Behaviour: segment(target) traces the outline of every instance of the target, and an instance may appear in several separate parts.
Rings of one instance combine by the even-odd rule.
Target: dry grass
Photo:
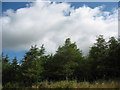
[[[44,81],[46,82],[40,82],[33,86],[33,88],[120,88],[120,81],[96,81],[92,83],[87,82],[83,82],[71,81],[66,81],[52,82]]]

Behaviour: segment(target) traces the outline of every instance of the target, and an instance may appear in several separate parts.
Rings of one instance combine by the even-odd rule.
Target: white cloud
[[[97,36],[101,34],[105,36],[105,38],[110,38],[108,37],[113,36],[117,37],[118,32],[117,11],[115,9],[111,15],[111,12],[107,12],[100,10],[103,8],[102,6],[94,8],[92,8],[85,6],[75,9],[68,4],[67,3],[51,4],[47,2],[36,2],[27,7],[18,9],[17,11],[9,10],[6,11],[1,19],[2,19],[3,29],[3,48],[6,49],[12,49],[24,50],[29,49],[31,45],[35,45],[36,43],[39,47],[42,44],[44,44],[47,52],[52,52],[53,54],[58,47],[58,46],[63,44],[65,39],[69,37],[71,38],[73,42],[77,42],[78,47],[83,50],[84,53],[88,51],[89,47],[90,46],[95,42],[96,36]],[[70,15],[66,16],[65,14],[70,12]]]

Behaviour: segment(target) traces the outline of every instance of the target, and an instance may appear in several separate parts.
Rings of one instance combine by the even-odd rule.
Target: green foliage
[[[24,79],[25,84],[26,86],[30,86],[33,84],[31,83],[37,82],[41,80],[41,73],[43,72],[44,68],[42,67],[43,61],[45,57],[43,54],[44,54],[45,50],[43,44],[39,50],[36,45],[34,47],[33,45],[29,51],[28,51],[24,57],[24,58],[23,62],[21,66],[22,76]]]
[[[67,40],[66,38],[65,44],[63,46],[59,47],[56,53],[53,57],[50,63],[50,60],[49,63],[48,68],[45,69],[49,69],[48,73],[51,72],[52,72],[50,78],[62,80],[63,78],[63,80],[66,79],[66,80],[70,79],[74,77],[75,68],[78,66],[78,62],[82,59],[82,54],[81,52],[77,47],[75,43],[71,43],[70,38],[68,38]]]
[[[15,56],[11,64],[11,71],[12,69],[11,78],[11,82],[16,83],[20,80],[19,77],[20,73],[19,68],[20,70],[20,67],[17,62],[17,58]]]
[[[108,49],[107,44],[105,40],[101,34],[96,40],[97,41],[91,48],[89,52],[89,58],[87,59],[91,60],[89,62],[91,66],[90,67],[91,71],[90,69],[91,73],[92,74],[90,75],[95,76],[91,78],[96,79],[103,78],[105,73],[104,70],[105,66],[104,65],[104,61],[106,60],[107,52],[107,47]]]
[[[107,42],[102,35],[101,35],[97,37],[96,42],[90,49],[89,53],[87,56],[83,56],[82,52],[79,48],[78,50],[76,43],[72,43],[70,39],[71,38],[67,38],[62,46],[59,46],[55,54],[54,55],[50,54],[45,54],[45,49],[43,44],[39,49],[35,44],[35,46],[31,46],[30,50],[26,52],[22,61],[23,62],[18,64],[16,56],[10,64],[9,59],[8,55],[4,56],[3,52],[1,56],[2,60],[2,74],[3,86],[4,88],[17,87],[31,87],[34,85],[38,85],[38,87],[47,88],[85,88],[83,87],[90,88],[96,88],[101,86],[102,87],[111,87],[108,85],[112,85],[112,83],[100,84],[92,84],[88,82],[90,82],[101,79],[106,80],[120,78],[120,59],[119,61],[120,55],[120,44],[118,40],[113,37],[111,37]],[[117,87],[118,83],[113,86],[113,87]],[[72,80],[77,80],[75,81],[70,81]],[[58,81],[56,82],[54,84],[54,81]],[[42,81],[46,81],[47,82],[42,82]]]
[[[118,40],[117,40],[113,37],[110,38],[108,42],[106,42],[104,38],[102,38],[104,37],[100,35],[97,39],[96,41],[97,41],[94,45],[93,47],[92,45],[90,52],[89,51],[89,56],[88,60],[89,59],[91,75],[96,77],[92,77],[93,80],[98,79],[107,79],[114,78],[118,78],[120,73],[120,60],[118,58],[120,55],[120,47],[119,49],[120,45],[118,42]]]
[[[64,89],[71,88],[120,88],[120,82],[116,81],[96,81],[91,83],[89,82],[83,81],[85,82],[78,82],[74,80],[72,81],[62,81],[52,82],[44,81],[46,82],[41,82],[37,83],[37,85],[32,86],[35,88],[66,88]]]
[[[2,83],[4,86],[7,82],[11,81],[10,76],[11,78],[12,69],[11,68],[11,64],[7,61],[9,61],[9,58],[7,54],[4,58],[4,55],[2,53]],[[9,74],[9,78],[8,76]]]
[[[110,78],[115,78],[119,77],[120,71],[120,59],[119,61],[120,53],[120,43],[113,37],[111,37],[108,42],[108,47],[107,54],[108,54],[104,64],[106,65],[106,69],[107,75],[106,76]]]

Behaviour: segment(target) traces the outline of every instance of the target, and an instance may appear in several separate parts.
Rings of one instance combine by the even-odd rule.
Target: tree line
[[[107,42],[102,35],[99,35],[96,40],[96,43],[91,47],[87,56],[84,56],[81,50],[77,47],[76,43],[72,43],[70,39],[71,38],[67,38],[62,46],[59,46],[55,54],[45,54],[45,49],[43,44],[39,49],[35,44],[35,46],[31,46],[31,48],[25,54],[20,64],[18,64],[18,61],[16,57],[12,60],[12,63],[8,62],[10,61],[8,55],[5,56],[2,52],[2,83],[4,87],[9,87],[9,84],[11,84],[15,85],[19,87],[30,87],[34,84],[38,82],[45,81],[45,80],[50,81],[72,80],[83,81],[87,81],[91,82],[97,80],[102,79],[106,80],[120,78],[120,45],[119,40],[114,37],[111,37]]]

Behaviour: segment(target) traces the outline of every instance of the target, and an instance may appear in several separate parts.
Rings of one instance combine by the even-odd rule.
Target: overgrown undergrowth
[[[43,81],[45,82],[40,82],[35,84],[35,85],[32,86],[32,88],[120,88],[120,81],[99,81],[91,82],[91,83],[86,81],[82,82],[72,81],[63,81],[53,82]]]

